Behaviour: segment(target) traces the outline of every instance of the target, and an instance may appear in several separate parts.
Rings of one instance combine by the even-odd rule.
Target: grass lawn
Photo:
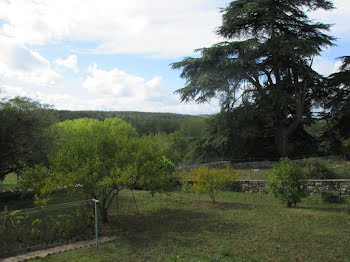
[[[6,175],[3,181],[0,181],[0,189],[3,188],[11,188],[16,186],[17,184],[17,174],[15,173],[10,173]]]
[[[140,214],[136,214],[130,191],[122,191],[120,196],[121,212],[118,217],[112,216],[109,224],[100,224],[101,234],[112,234],[117,236],[117,241],[100,245],[99,249],[92,247],[80,249],[47,257],[44,261],[223,261],[350,261],[350,216],[346,211],[347,205],[324,204],[316,197],[307,199],[296,208],[287,208],[269,195],[264,194],[224,192],[217,197],[218,204],[213,204],[207,196],[198,197],[190,193],[174,192],[167,194],[156,194],[154,198],[148,192],[136,191],[135,193]],[[111,214],[116,212],[112,209]]]

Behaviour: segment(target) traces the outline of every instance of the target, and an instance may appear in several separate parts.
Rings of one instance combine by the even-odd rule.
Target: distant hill
[[[169,133],[173,132],[180,129],[181,122],[189,118],[202,118],[207,116],[197,116],[180,114],[170,113],[137,112],[133,111],[79,111],[59,110],[55,110],[59,121],[71,120],[81,118],[91,118],[101,120],[108,118],[119,118],[124,120],[129,123],[135,127],[139,134],[145,134],[162,132]]]

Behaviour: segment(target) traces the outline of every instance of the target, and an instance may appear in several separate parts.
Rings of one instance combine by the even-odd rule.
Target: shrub
[[[326,161],[315,158],[311,158],[306,161],[306,165],[304,169],[306,174],[306,177],[310,179],[333,179],[337,178],[337,174],[331,169],[329,167],[327,162]]]
[[[328,203],[335,203],[340,204],[345,203],[345,197],[341,196],[339,192],[335,191],[325,191],[327,190],[323,191],[322,190],[321,197],[323,201],[323,202]]]
[[[297,164],[290,160],[286,158],[284,158],[274,165],[268,177],[267,183],[268,191],[277,198],[278,198],[289,207],[291,207],[293,203],[296,207],[296,203],[301,201],[301,198],[306,196],[306,178],[305,174],[301,168]]]
[[[185,181],[183,181],[183,188],[188,189],[194,192],[199,195],[199,194],[203,194],[208,193],[215,204],[216,202],[215,198],[219,191],[223,190],[238,178],[239,175],[237,171],[233,170],[230,166],[225,169],[218,169],[216,168],[210,169],[206,167],[200,167],[198,168],[194,168],[189,171],[185,177]]]

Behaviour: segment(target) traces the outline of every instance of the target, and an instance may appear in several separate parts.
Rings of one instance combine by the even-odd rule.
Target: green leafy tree
[[[169,134],[163,133],[159,133],[152,135],[148,135],[149,139],[155,142],[159,147],[163,154],[175,164],[177,165],[182,163],[187,149],[187,145],[183,142],[183,138],[179,132],[175,130],[175,132]]]
[[[121,151],[120,156],[121,154],[125,172],[122,173],[121,177],[124,185],[130,189],[141,188],[150,191],[152,194],[157,191],[167,190],[170,183],[169,177],[174,170],[174,166],[170,160],[163,156],[158,144],[153,141],[148,137],[144,136],[145,137],[130,139],[128,143]]]
[[[39,163],[47,163],[47,155],[51,148],[53,138],[49,128],[56,120],[55,115],[50,106],[41,104],[39,102],[23,97],[18,97],[10,99],[1,99],[0,104],[0,180],[4,178],[7,173],[14,172],[18,172],[25,166],[32,166]]]
[[[169,164],[162,156],[159,149],[152,143],[144,138],[138,138],[135,129],[129,124],[122,120],[114,118],[108,118],[103,121],[85,118],[85,119],[68,120],[57,124],[56,129],[57,139],[54,150],[50,156],[50,169],[40,166],[27,170],[25,178],[22,182],[24,188],[35,189],[37,198],[46,201],[50,200],[51,192],[64,187],[70,192],[79,192],[90,198],[98,199],[100,212],[103,220],[108,222],[108,210],[113,200],[123,188],[141,187],[152,191],[161,190],[168,179]]]
[[[185,174],[182,180],[184,190],[188,189],[194,192],[198,195],[203,194],[209,194],[210,198],[212,199],[213,203],[216,203],[216,197],[219,192],[224,190],[238,178],[239,173],[228,166],[226,169],[212,168],[203,167],[195,168],[191,169],[188,173]]]
[[[301,201],[301,198],[306,196],[306,176],[302,169],[297,164],[292,161],[288,159],[284,158],[274,165],[268,177],[267,184],[268,189],[270,193],[279,199],[289,207],[293,204],[295,207],[297,203]]]
[[[319,55],[322,49],[332,45],[334,38],[326,34],[331,26],[325,24],[312,22],[307,16],[306,11],[319,9],[328,10],[333,8],[332,2],[325,0],[287,0],[283,1],[271,0],[238,0],[231,2],[223,11],[223,23],[217,30],[218,35],[228,40],[207,48],[199,49],[200,57],[196,58],[187,58],[171,65],[175,69],[182,69],[181,77],[187,79],[187,85],[183,88],[175,91],[181,95],[182,101],[194,100],[199,103],[207,102],[214,97],[220,98],[223,112],[228,112],[243,103],[249,103],[255,106],[261,117],[268,118],[266,123],[273,123],[266,128],[272,129],[277,154],[284,156],[288,154],[288,140],[296,131],[301,124],[312,116],[312,107],[317,104],[316,96],[318,88],[322,85],[324,78],[311,68],[314,58]]]

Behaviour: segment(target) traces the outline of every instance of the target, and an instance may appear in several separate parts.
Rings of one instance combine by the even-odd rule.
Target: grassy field
[[[130,191],[122,191],[120,198],[122,212],[117,216],[112,216],[109,224],[100,224],[101,234],[111,234],[117,236],[117,241],[101,245],[99,249],[93,247],[80,249],[47,257],[44,261],[350,261],[350,216],[347,212],[347,205],[322,204],[318,196],[306,198],[297,208],[286,208],[268,194],[258,194],[225,192],[218,196],[218,204],[213,204],[207,196],[198,197],[190,193],[174,192],[167,194],[157,194],[153,198],[149,193],[141,191],[135,191],[139,211],[137,215]],[[110,213],[115,215],[115,209]]]

